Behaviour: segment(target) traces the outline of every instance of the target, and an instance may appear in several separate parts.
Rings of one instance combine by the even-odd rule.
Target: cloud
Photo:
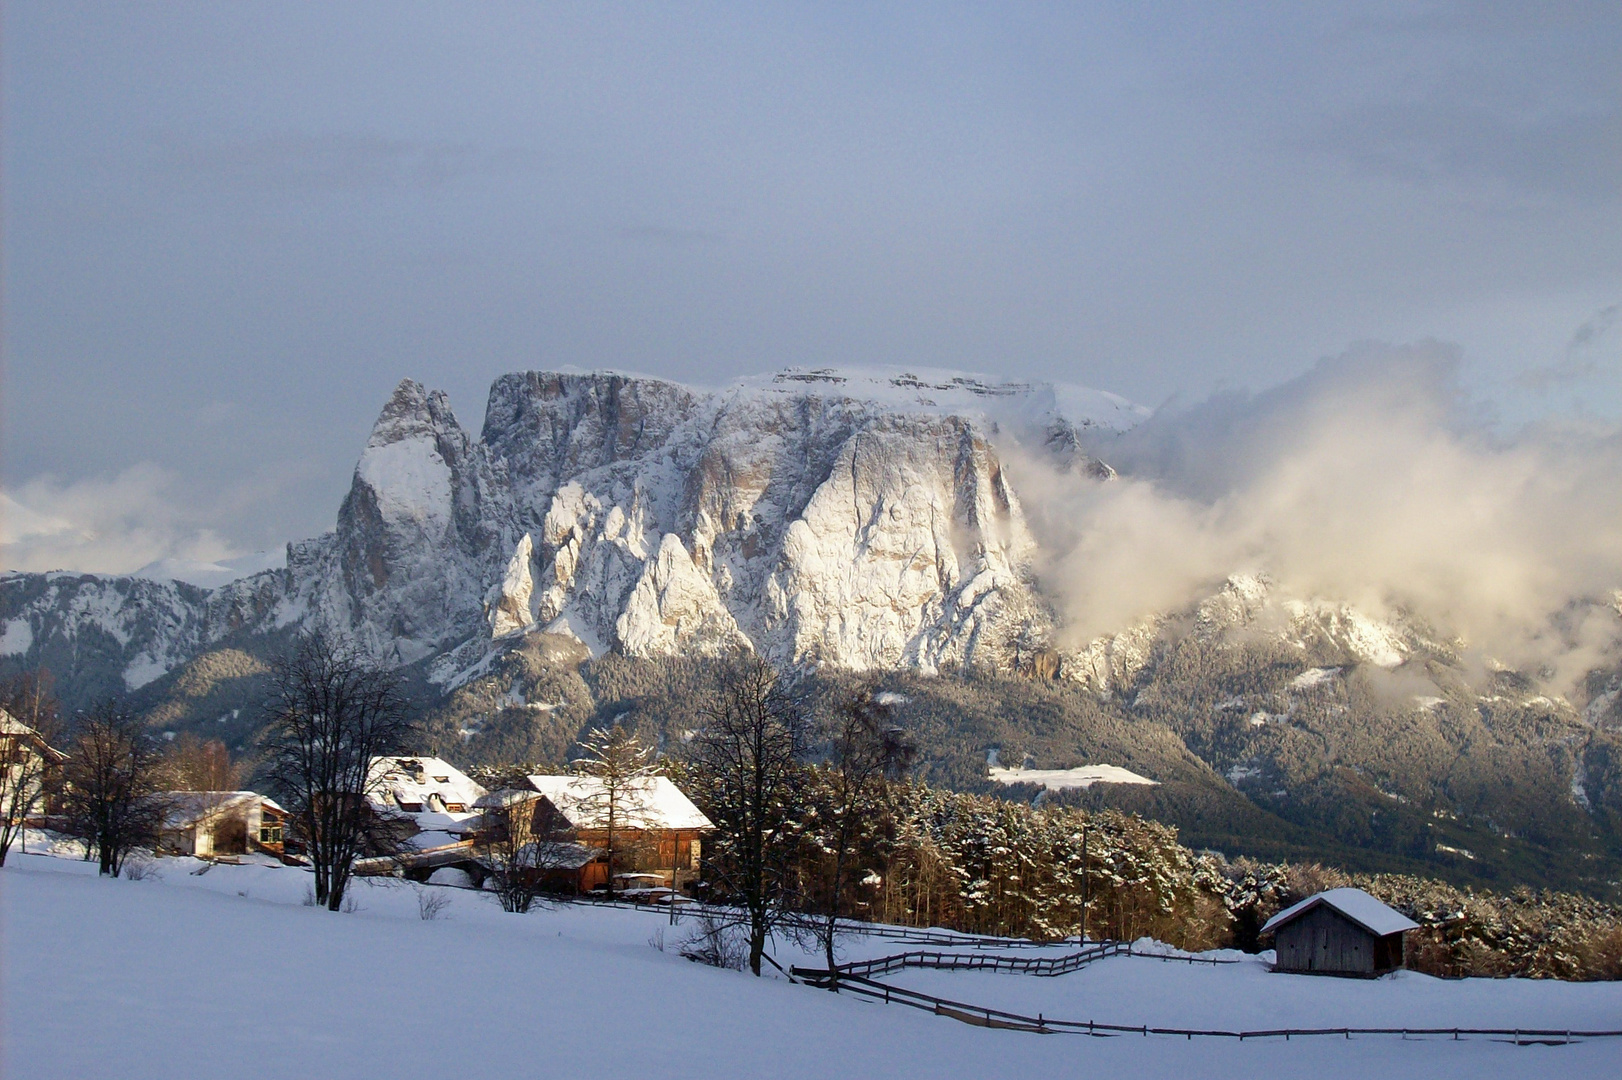
[[[176,560],[183,563],[215,563],[241,554],[207,525],[200,510],[173,498],[174,474],[149,463],[137,464],[112,477],[63,482],[45,476],[0,493],[0,564],[9,570],[44,571],[63,569],[112,574],[130,573],[159,560]]]
[[[1365,346],[1326,361],[1296,380],[1259,395],[1225,394],[1182,410],[1166,410],[1134,432],[1092,448],[1122,472],[1115,483],[1090,483],[1056,473],[1033,458],[1016,456],[1012,468],[1047,558],[1042,575],[1061,600],[1064,645],[1073,647],[1196,599],[1235,572],[1266,573],[1287,596],[1346,602],[1375,615],[1409,611],[1508,664],[1559,669],[1564,679],[1611,653],[1619,628],[1611,597],[1622,581],[1622,441],[1615,428],[1543,424],[1502,439],[1477,420],[1459,387],[1457,350],[1429,342],[1408,348]]]
[[[1622,303],[1613,303],[1599,310],[1575,330],[1567,344],[1563,358],[1552,365],[1532,370],[1519,377],[1522,384],[1534,389],[1545,390],[1557,385],[1578,381],[1593,375],[1599,370],[1601,358],[1598,349],[1607,332],[1622,318]]]

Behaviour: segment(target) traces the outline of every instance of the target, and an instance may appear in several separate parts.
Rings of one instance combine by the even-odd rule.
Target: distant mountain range
[[[1058,607],[1040,580],[1041,548],[1005,462],[1016,452],[1082,484],[1109,484],[1114,470],[1087,451],[1143,420],[1148,411],[1107,393],[943,372],[792,370],[708,391],[626,374],[513,373],[495,381],[477,438],[459,424],[442,394],[402,381],[374,424],[331,534],[289,545],[282,564],[207,589],[180,581],[57,572],[0,576],[0,672],[47,665],[71,706],[108,694],[132,695],[165,730],[198,729],[247,740],[264,660],[301,629],[333,633],[410,673],[452,756],[491,758],[566,746],[579,727],[624,698],[591,677],[594,664],[664,671],[742,646],[818,678],[888,678],[934,741],[925,751],[937,781],[988,788],[987,751],[1049,769],[1112,763],[1170,783],[1129,791],[1100,784],[1085,797],[1128,800],[1236,850],[1269,829],[1298,855],[1315,841],[1490,878],[1500,873],[1603,890],[1617,877],[1622,786],[1617,674],[1596,671],[1574,701],[1518,672],[1467,678],[1458,643],[1414,616],[1375,619],[1339,603],[1282,595],[1263,575],[1232,576],[1194,603],[1071,649],[1057,646]],[[243,567],[202,568],[228,578]]]

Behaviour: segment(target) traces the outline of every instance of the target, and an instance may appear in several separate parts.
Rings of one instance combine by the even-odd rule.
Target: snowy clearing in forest
[[[1435,1077],[1613,1075],[1622,1041],[1594,1040],[1559,1046],[1519,1046],[1487,1039],[1330,1038],[1234,1040],[1046,1035],[978,1028],[919,1011],[689,963],[676,954],[686,927],[670,928],[665,913],[570,904],[512,916],[478,892],[373,879],[356,882],[356,911],[338,914],[303,906],[311,875],[285,867],[216,865],[198,876],[194,859],[162,859],[145,880],[103,880],[81,860],[14,853],[0,874],[0,917],[4,932],[0,1074],[37,1080],[74,1077],[366,1077],[420,1074],[558,1076],[603,1074],[672,1077],[986,1077],[1016,1075]],[[1107,1022],[1252,1027],[1340,1025],[1614,1027],[1622,1011],[1622,986],[1503,980],[1446,982],[1408,973],[1367,982],[1271,974],[1257,957],[1216,967],[1120,956],[1055,979],[977,972],[902,971],[888,982],[986,1006]],[[842,961],[908,949],[888,939],[852,936]],[[779,962],[815,964],[815,956],[780,942]],[[436,919],[422,919],[424,894],[449,898]]]
[[[1098,764],[1065,769],[1048,770],[1001,767],[990,767],[989,778],[999,784],[1008,785],[1026,783],[1040,785],[1050,790],[1085,789],[1096,783],[1151,785],[1158,786],[1158,782],[1119,766],[1107,764]]]

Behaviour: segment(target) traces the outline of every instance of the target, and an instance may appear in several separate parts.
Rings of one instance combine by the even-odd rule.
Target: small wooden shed
[[[1418,925],[1360,888],[1340,888],[1318,893],[1276,914],[1260,931],[1275,936],[1275,971],[1362,977],[1373,977],[1404,966],[1404,934]]]

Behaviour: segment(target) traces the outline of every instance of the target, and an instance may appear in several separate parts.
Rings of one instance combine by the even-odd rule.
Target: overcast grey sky
[[[449,390],[463,424],[477,430],[489,381],[506,370],[563,365],[628,368],[704,383],[793,364],[926,364],[1091,384],[1148,403],[1288,380],[1361,339],[1457,343],[1468,387],[1512,420],[1573,408],[1615,416],[1622,387],[1622,4],[1120,5],[923,5],[149,4],[9,1],[3,22],[4,472],[9,539],[33,528],[35,548],[87,569],[128,570],[158,553],[215,557],[329,529],[371,419],[403,375]]]

